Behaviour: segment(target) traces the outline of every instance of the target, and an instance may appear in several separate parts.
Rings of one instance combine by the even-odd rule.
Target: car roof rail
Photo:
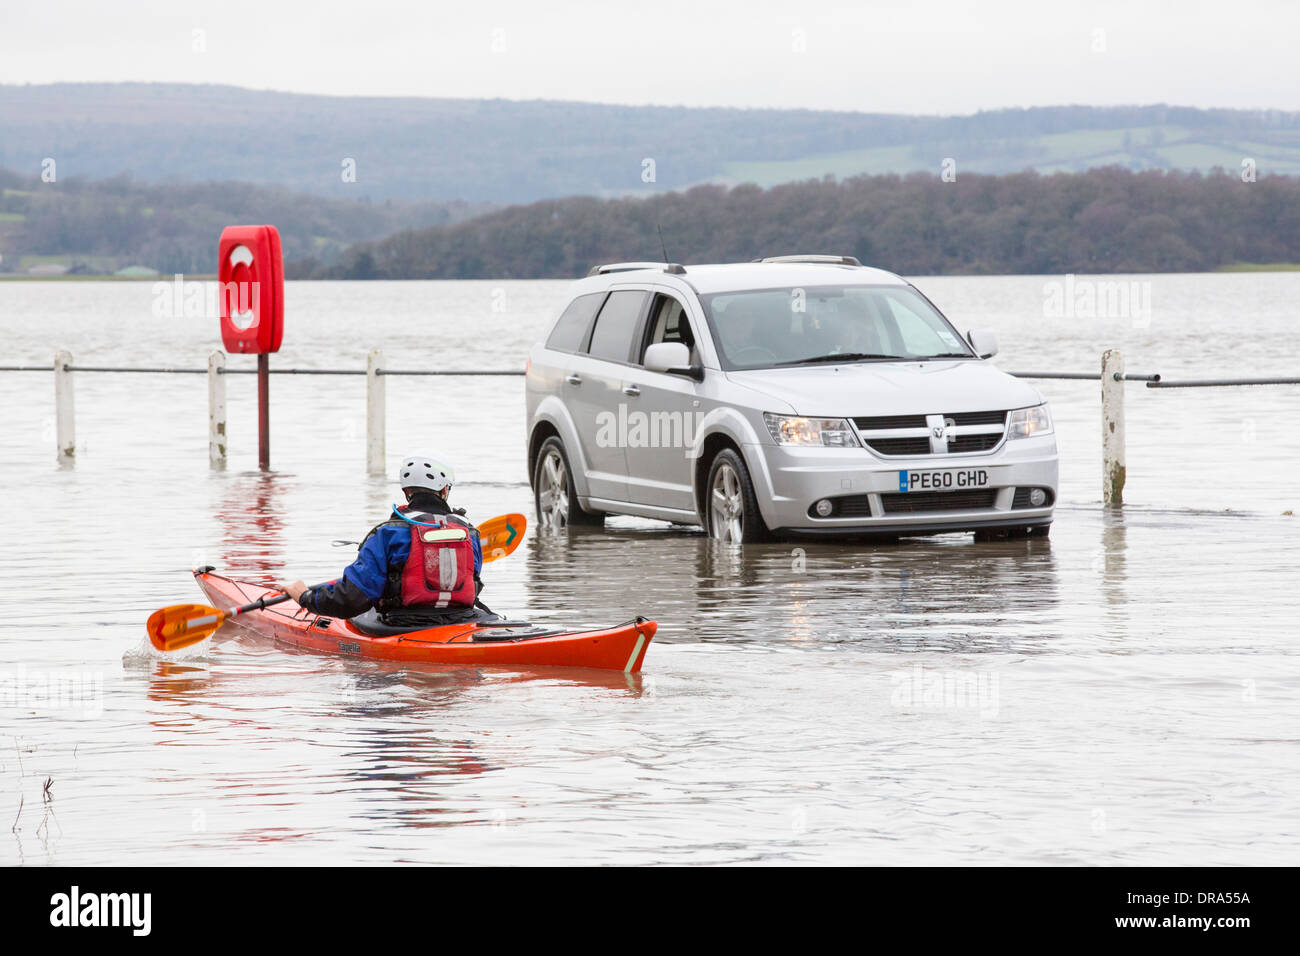
[[[854,256],[812,255],[788,255],[783,256],[755,258],[752,262],[771,263],[810,263],[833,264],[857,267],[861,267],[862,263]]]
[[[620,262],[593,266],[588,273],[588,277],[619,272],[651,270],[661,271],[668,274],[681,275],[686,273],[685,267],[678,263],[648,262]]]

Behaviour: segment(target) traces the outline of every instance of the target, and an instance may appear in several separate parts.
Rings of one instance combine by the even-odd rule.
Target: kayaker
[[[333,584],[311,589],[298,580],[282,589],[306,610],[328,617],[351,618],[375,607],[387,623],[401,624],[425,622],[454,623],[492,614],[476,599],[481,589],[482,552],[478,532],[459,509],[452,509],[447,500],[455,479],[452,467],[433,455],[413,455],[402,461],[398,479],[408,504],[394,508],[392,517],[373,528],[359,546],[357,558]]]

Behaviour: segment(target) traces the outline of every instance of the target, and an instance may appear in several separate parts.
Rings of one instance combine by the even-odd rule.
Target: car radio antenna
[[[670,262],[666,249],[666,245],[663,238],[661,226],[657,223],[656,227],[661,241],[661,247],[663,251],[663,255],[665,264],[669,264]]]

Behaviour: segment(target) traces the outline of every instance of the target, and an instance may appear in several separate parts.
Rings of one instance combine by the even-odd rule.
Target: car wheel
[[[740,455],[732,449],[724,449],[713,459],[706,484],[705,508],[706,528],[711,538],[726,543],[740,544],[765,540],[771,535],[762,519],[748,471]]]
[[[555,436],[550,436],[543,444],[537,456],[534,477],[535,505],[540,527],[555,530],[561,530],[572,525],[603,525],[604,516],[601,512],[585,512],[579,504],[571,471],[561,440]]]

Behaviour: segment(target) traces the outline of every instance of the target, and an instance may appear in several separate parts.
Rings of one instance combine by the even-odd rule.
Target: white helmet
[[[451,487],[455,480],[454,471],[450,465],[431,455],[413,455],[404,460],[399,470],[398,477],[399,484],[403,489],[418,488],[438,492]]]

